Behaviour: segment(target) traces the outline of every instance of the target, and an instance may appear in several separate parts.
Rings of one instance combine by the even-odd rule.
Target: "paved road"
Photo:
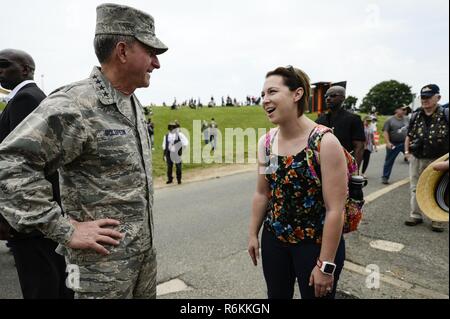
[[[246,240],[251,200],[255,185],[255,173],[246,173],[232,176],[157,190],[155,194],[155,210],[156,244],[158,252],[158,282],[162,284],[177,278],[189,286],[186,290],[160,296],[160,298],[266,298],[265,286],[261,267],[252,265],[246,251]],[[408,185],[404,185],[367,204],[364,221],[359,231],[347,236],[347,265],[340,282],[338,298],[435,298],[448,296],[449,263],[448,254],[449,243],[448,228],[442,235],[431,232],[426,224],[411,228],[404,226],[403,222],[408,215],[409,202]],[[20,298],[17,280],[10,255],[0,246],[0,298]],[[384,150],[374,154],[368,171],[369,185],[365,190],[366,196],[385,187],[380,181]],[[372,290],[366,288],[366,278],[365,267],[372,264],[378,265],[381,275],[380,288]],[[372,248],[370,243],[378,238],[405,245],[402,251],[395,253]],[[392,183],[405,179],[408,174],[408,167],[399,156],[391,179]]]

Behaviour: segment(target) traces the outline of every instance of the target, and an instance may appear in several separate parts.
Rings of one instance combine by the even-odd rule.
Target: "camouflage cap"
[[[122,5],[113,4],[105,3],[107,4],[102,4],[97,7],[97,18],[95,35],[123,35],[134,36],[137,40],[150,47],[156,50],[156,54],[161,54],[167,51],[168,47],[164,44],[156,37],[155,32],[154,20],[152,16],[134,8]]]

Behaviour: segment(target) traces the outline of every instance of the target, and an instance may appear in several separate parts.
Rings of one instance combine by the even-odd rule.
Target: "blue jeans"
[[[388,180],[390,177],[392,170],[394,164],[397,157],[400,153],[404,153],[404,143],[397,143],[399,144],[394,144],[394,145],[393,149],[390,149],[386,148],[386,156],[383,171],[383,178],[384,178]]]

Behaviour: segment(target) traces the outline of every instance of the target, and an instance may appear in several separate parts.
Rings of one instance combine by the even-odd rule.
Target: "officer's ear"
[[[118,42],[116,45],[115,50],[115,54],[118,60],[123,64],[127,62],[128,53],[129,47],[127,43],[123,42]]]

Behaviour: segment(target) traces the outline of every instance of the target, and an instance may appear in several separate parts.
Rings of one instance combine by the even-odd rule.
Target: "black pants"
[[[364,152],[363,159],[362,173],[364,174],[366,171],[368,167],[371,155],[371,153],[370,151],[366,149]]]
[[[13,254],[24,299],[73,299],[73,291],[67,288],[65,283],[66,277],[66,264],[63,256],[59,255],[55,251],[58,244],[49,239],[41,237],[30,237],[32,238],[14,239],[9,241]]]
[[[170,156],[166,156],[167,172],[167,180],[170,182],[174,181],[173,180],[173,165],[175,164],[176,167],[176,177],[178,182],[181,182],[182,176],[182,163],[175,163],[171,160]]]
[[[281,242],[268,230],[264,229],[262,235],[261,243],[262,263],[264,275],[267,286],[269,299],[293,299],[295,280],[297,279],[302,299],[315,299],[315,293],[314,286],[309,287],[309,282],[310,276],[320,254],[321,246],[307,243],[291,244]],[[340,274],[342,270],[345,258],[345,240],[342,238],[337,251],[335,262],[337,266],[334,275],[334,284],[332,292],[322,299],[334,299],[336,293],[336,289]]]

